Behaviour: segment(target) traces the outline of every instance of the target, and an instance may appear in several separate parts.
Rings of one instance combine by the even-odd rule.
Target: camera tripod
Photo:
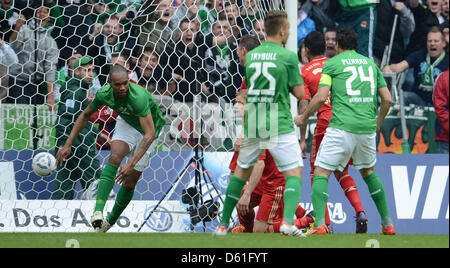
[[[194,150],[194,154],[177,177],[170,187],[148,215],[137,231],[138,233],[155,212],[161,204],[169,195],[169,194],[178,183],[185,175],[189,171],[190,167],[194,168],[194,186],[183,191],[183,202],[191,205],[185,214],[190,214],[190,230],[193,232],[197,224],[201,221],[203,225],[203,231],[206,232],[206,222],[212,220],[216,215],[220,205],[218,202],[214,202],[210,186],[210,184],[222,203],[224,203],[223,199],[204,163],[204,149],[202,144],[203,123],[199,109],[201,95],[197,93],[194,97],[193,107],[194,111],[194,127],[196,122],[200,122],[200,133],[199,137],[194,137],[195,127],[190,134],[190,139],[195,141]],[[209,195],[211,199],[205,202],[202,189],[202,180],[207,188]]]

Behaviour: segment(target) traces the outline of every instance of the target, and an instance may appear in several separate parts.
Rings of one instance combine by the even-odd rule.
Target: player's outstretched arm
[[[247,185],[244,192],[241,197],[236,207],[237,211],[243,216],[245,216],[248,212],[249,214],[249,207],[251,196],[252,193],[259,183],[259,182],[264,171],[265,165],[264,160],[258,160],[257,164],[254,166],[250,177]]]
[[[70,154],[72,145],[74,141],[87,124],[89,120],[91,115],[94,111],[90,106],[87,106],[87,107],[81,114],[76,121],[72,130],[68,138],[65,143],[64,147],[58,150],[58,152],[56,156],[57,163],[61,165],[67,158]]]
[[[392,97],[388,88],[387,87],[383,87],[378,89],[378,93],[381,99],[381,103],[379,113],[377,119],[377,130],[375,131],[379,132],[381,125],[389,111],[392,103]]]

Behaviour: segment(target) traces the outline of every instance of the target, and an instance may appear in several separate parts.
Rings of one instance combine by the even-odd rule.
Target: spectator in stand
[[[258,37],[259,42],[262,43],[265,41],[266,37],[264,25],[264,20],[262,19],[256,19],[258,20],[254,20],[253,27],[251,33],[253,35],[257,37]]]
[[[297,34],[298,46],[300,47],[305,37],[311,32],[316,30],[316,26],[314,21],[310,18],[308,16],[306,12],[305,12],[301,9],[302,5],[302,1],[298,0],[298,17],[297,30],[298,28]]]
[[[342,8],[342,12],[340,16],[339,26],[348,26],[354,29],[358,36],[358,47],[357,51],[358,53],[370,58],[373,60],[373,43],[375,35],[375,28],[377,24],[377,12],[376,5],[380,0],[338,0]]]
[[[152,47],[146,47],[139,53],[140,55],[137,68],[138,84],[147,89],[151,94],[156,95],[170,95],[167,91],[168,83],[174,87],[175,83],[172,79],[172,74],[169,70],[169,68],[161,68],[162,64],[158,64],[160,56],[160,53]],[[166,72],[163,75],[163,70]]]
[[[18,63],[18,59],[16,54],[12,48],[5,42],[0,38],[0,103],[7,95],[9,85],[8,80],[8,68],[13,64],[14,64]]]
[[[412,52],[422,49],[426,47],[427,39],[426,41],[428,29],[433,26],[437,26],[449,20],[442,16],[441,11],[442,6],[441,3],[442,0],[427,0],[427,8],[420,4],[418,0],[410,0],[410,8],[414,15],[414,18],[417,23],[416,24],[415,30],[411,36],[409,44],[407,48],[407,53],[409,54]]]
[[[226,17],[227,15],[228,21],[229,23],[232,28],[236,26],[240,28],[240,36],[247,35],[245,34],[250,34],[252,28],[248,29],[245,25],[243,19],[240,15],[239,7],[237,4],[230,2],[226,1],[228,2],[225,2],[225,8],[224,6]],[[241,37],[237,37],[238,40]]]
[[[217,20],[218,16],[218,14],[224,10],[223,4],[223,0],[208,0],[206,4],[201,6],[200,6],[199,10],[198,15],[200,22],[200,32],[205,36],[211,33],[212,31],[212,24]]]
[[[195,94],[202,93],[203,99],[211,94],[205,82],[207,78],[204,67],[204,58],[207,49],[216,46],[222,46],[226,44],[232,44],[239,33],[232,34],[220,36],[215,36],[211,35],[205,36],[200,32],[200,25],[198,21],[191,21],[184,19],[180,24],[179,32],[180,30],[181,39],[176,45],[174,51],[170,51],[162,55],[159,63],[164,66],[166,62],[168,63],[165,72],[173,73],[172,77],[175,83],[171,83],[176,87],[170,87],[169,93],[171,93],[174,99],[183,102],[192,102]]]
[[[435,129],[436,134],[435,139],[437,146],[437,153],[449,154],[449,72],[448,68],[445,72],[441,73],[436,82],[434,91],[433,96],[433,102],[437,118],[436,120]]]
[[[448,22],[449,18],[449,0],[442,0],[442,4],[441,11],[442,16],[447,19]]]
[[[173,48],[175,41],[176,43],[179,39],[178,31],[173,31],[178,28],[178,25],[174,25],[172,19],[174,12],[172,2],[172,0],[163,0],[159,1],[155,11],[148,15],[148,19],[140,28],[139,26],[140,32],[138,35],[138,39],[139,49],[149,46],[153,47],[159,51],[163,51],[167,48]]]
[[[449,23],[448,21],[440,25],[440,27],[443,33],[444,33],[446,45],[446,49],[445,49],[448,55],[449,51]]]
[[[123,35],[123,28],[119,21],[119,19],[115,14],[106,19],[104,24],[96,23],[94,26],[92,34],[88,35],[84,37],[82,43],[85,48],[87,48],[87,54],[94,59],[96,69],[101,85],[103,85],[107,82],[112,54],[120,51],[125,48],[126,41]]]
[[[137,74],[136,72],[130,69],[129,57],[128,54],[123,51],[120,52],[112,53],[111,66],[117,64],[118,64],[124,67],[128,70],[128,76],[131,82],[138,84],[138,79]]]
[[[184,0],[180,5],[174,8],[174,14],[171,19],[172,24],[177,28],[182,20],[187,17],[189,20],[193,20],[197,18],[197,16],[199,9],[200,4],[201,0]]]
[[[398,63],[406,58],[406,45],[415,28],[415,23],[414,16],[410,9],[405,5],[403,1],[393,0],[380,0],[380,4],[377,5],[378,13],[375,38],[373,48],[374,58],[377,65],[380,65],[384,53],[385,47],[389,45],[395,15],[398,15],[397,23],[394,40],[392,46],[390,61],[385,64]]]
[[[411,54],[404,60],[396,64],[389,65],[383,68],[383,72],[391,72],[400,73],[410,68],[412,68],[414,72],[414,85],[411,91],[404,91],[404,104],[407,105],[413,104],[423,106],[432,106],[433,104],[432,95],[435,82],[440,73],[449,68],[449,58],[444,49],[446,45],[444,35],[440,29],[436,26],[430,28],[427,37],[427,48],[415,52]]]
[[[240,9],[240,16],[242,19],[243,23],[247,29],[252,29],[256,20],[263,20],[263,16],[260,11],[260,10],[257,6],[257,1],[260,1],[258,0],[242,0],[243,3]]]
[[[337,1],[329,0],[302,0],[303,5],[301,7],[301,13],[303,13],[314,21],[317,30],[324,33],[327,29],[331,28],[335,28],[337,25],[335,19],[337,15],[340,10],[340,7]]]
[[[8,41],[12,32],[14,28],[14,26],[19,16],[18,12],[17,11],[14,6],[14,1],[12,0],[0,0],[0,31],[1,35],[0,37],[4,40]]]
[[[325,40],[325,56],[329,58],[330,58],[334,57],[337,53],[336,46],[336,38],[337,28],[330,28],[326,30],[324,34]]]
[[[35,1],[33,6],[34,16],[27,25],[25,16],[21,14],[16,24],[15,29],[10,38],[11,46],[18,56],[19,63],[11,66],[9,70],[10,79],[9,83],[10,87],[9,92],[10,102],[24,104],[47,104],[52,111],[55,107],[54,92],[53,92],[59,54],[59,50],[55,41],[50,35],[49,30],[45,28],[50,19],[48,7],[45,7],[41,1]],[[47,93],[42,89],[46,87]]]
[[[244,74],[238,63],[237,48],[236,43],[231,44],[226,44],[219,46],[218,45],[207,49],[205,53],[205,66],[207,73],[207,81],[205,84],[209,93],[211,93],[210,101],[224,103],[222,102],[230,103],[236,98],[236,89],[242,84],[242,78]],[[218,20],[213,24],[212,37],[231,36],[231,28],[229,22],[229,17],[223,17],[220,15]]]

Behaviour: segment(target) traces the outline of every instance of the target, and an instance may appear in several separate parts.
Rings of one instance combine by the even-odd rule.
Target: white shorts
[[[353,158],[353,165],[355,169],[359,170],[363,168],[370,168],[374,166],[376,162],[376,133],[366,134],[355,134],[342,130],[328,127],[322,141],[314,164],[328,170],[334,171],[335,170],[343,171],[350,159]]]
[[[284,134],[269,139],[251,138],[245,137],[241,145],[237,162],[239,166],[246,169],[255,165],[263,151],[267,149],[273,157],[278,168],[281,172],[297,168],[303,166],[302,154],[298,140],[295,132]]]
[[[130,152],[126,155],[130,159],[136,152],[143,138],[143,134],[130,125],[123,119],[118,115],[116,122],[114,133],[111,141],[118,140],[122,141],[128,144]],[[156,138],[147,151],[143,156],[138,162],[134,168],[136,171],[143,172],[148,166],[150,162],[150,158],[155,148],[157,143],[157,139]]]

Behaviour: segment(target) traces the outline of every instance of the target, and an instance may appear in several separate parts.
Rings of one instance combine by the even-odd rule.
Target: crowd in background
[[[264,32],[263,11],[282,1],[260,0],[27,0],[0,0],[0,100],[4,103],[29,104],[48,104],[51,109],[57,105],[60,92],[64,90],[65,82],[72,74],[75,61],[85,55],[94,58],[96,76],[87,95],[91,99],[97,90],[107,83],[109,68],[112,64],[121,64],[129,70],[130,80],[148,89],[152,94],[169,97],[176,101],[187,103],[194,101],[195,96],[200,96],[201,102],[232,103],[241,84],[244,73],[243,67],[239,65],[237,46],[241,37],[247,34],[256,35],[262,43],[265,38]],[[315,30],[325,32],[327,57],[335,56],[335,28],[343,25],[353,27],[359,36],[358,52],[374,60],[384,72],[407,72],[404,87],[406,105],[435,106],[440,131],[445,132],[448,145],[448,80],[435,92],[434,88],[441,73],[448,71],[449,15],[449,0],[379,0],[377,4],[367,0],[346,1],[342,0],[298,0],[298,53],[301,64],[308,63],[302,52],[302,43],[307,34]],[[101,122],[107,130],[106,137],[112,131],[115,114],[106,108],[100,111],[92,120]],[[386,47],[390,44],[392,30],[395,31],[390,58],[386,58]]]

